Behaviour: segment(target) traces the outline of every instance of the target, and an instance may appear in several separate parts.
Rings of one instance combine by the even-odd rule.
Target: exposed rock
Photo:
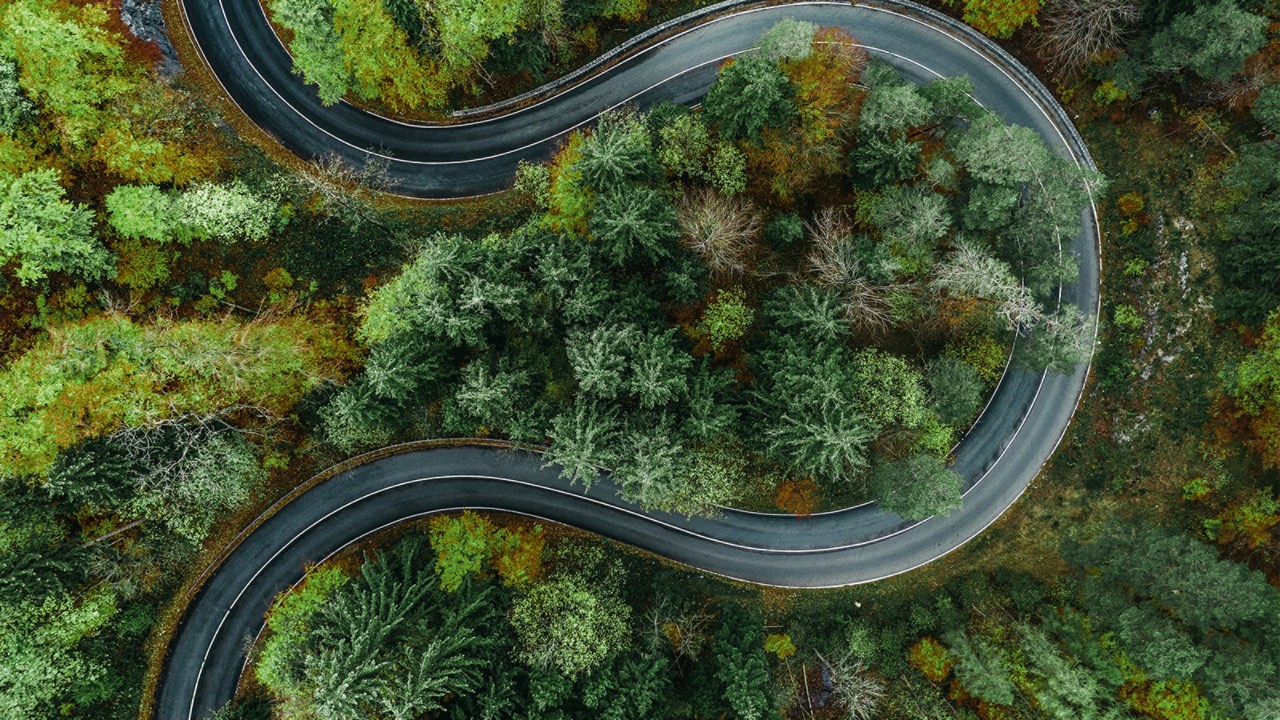
[[[161,76],[167,79],[180,74],[183,70],[174,47],[169,37],[161,6],[161,0],[121,0],[120,5],[121,19],[134,35],[140,39],[153,42],[159,47],[162,57],[158,67]]]

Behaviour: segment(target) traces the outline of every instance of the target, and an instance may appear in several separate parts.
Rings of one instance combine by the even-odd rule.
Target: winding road
[[[222,558],[192,599],[169,649],[153,711],[160,720],[202,718],[232,697],[244,665],[246,648],[262,627],[264,613],[275,594],[299,581],[305,567],[386,526],[432,513],[467,508],[513,512],[571,525],[725,577],[774,586],[818,588],[874,581],[919,567],[959,547],[989,526],[1021,495],[1060,442],[1081,395],[1088,371],[1082,366],[1071,375],[1037,375],[1010,369],[1004,376],[984,414],[955,451],[953,467],[967,479],[964,508],[947,517],[909,523],[870,504],[807,518],[728,511],[717,517],[693,519],[643,511],[622,500],[606,477],[588,493],[563,482],[535,453],[476,446],[411,450],[369,461],[327,478],[275,509]],[[183,0],[180,7],[200,50],[227,92],[250,119],[294,152],[309,160],[334,155],[358,164],[371,155],[383,157],[399,193],[421,197],[455,197],[488,193],[508,187],[518,159],[546,159],[565,134],[622,103],[697,102],[711,82],[721,59],[748,50],[759,35],[784,16],[843,28],[914,82],[965,73],[974,81],[976,98],[1009,121],[1035,129],[1062,156],[1092,167],[1087,150],[1061,108],[1031,74],[988,41],[953,20],[902,0],[872,4],[804,2],[762,8],[722,2],[726,12],[694,24],[678,24],[599,73],[519,110],[489,119],[444,126],[416,126],[372,115],[347,104],[326,107],[290,70],[291,62],[254,0]],[[1080,280],[1061,290],[1061,300],[1097,311],[1099,253],[1095,212],[1085,210],[1083,230],[1068,249],[1080,259]]]

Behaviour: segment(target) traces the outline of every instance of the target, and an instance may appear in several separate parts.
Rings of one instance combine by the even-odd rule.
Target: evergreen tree
[[[648,131],[641,117],[633,113],[613,111],[602,115],[595,130],[581,146],[581,156],[574,165],[584,181],[599,194],[627,191],[632,184],[653,180],[661,176],[661,169],[653,152]]]
[[[920,453],[901,461],[879,463],[873,467],[868,484],[869,490],[879,506],[889,512],[893,512],[908,520],[918,520],[935,515],[945,516],[962,505],[963,477],[946,467],[946,463],[932,454]]]
[[[945,356],[930,361],[926,366],[925,377],[929,386],[930,406],[936,413],[940,421],[959,427],[968,424],[979,410],[982,399],[983,384],[975,368],[970,364],[959,359]]]
[[[1229,168],[1223,183],[1237,194],[1225,217],[1226,234],[1214,247],[1218,270],[1224,285],[1214,296],[1215,311],[1222,321],[1235,320],[1255,327],[1280,305],[1280,232],[1270,220],[1280,199],[1280,147],[1275,143],[1256,143],[1241,148],[1238,160]]]
[[[1225,81],[1243,68],[1245,59],[1261,48],[1266,42],[1264,31],[1268,19],[1240,9],[1233,0],[1222,0],[1216,3],[1200,5],[1193,12],[1179,15],[1171,23],[1153,36],[1151,43],[1151,62],[1156,70],[1167,71],[1188,68],[1200,77],[1212,80]]]
[[[589,221],[590,234],[600,244],[604,255],[613,266],[622,267],[639,262],[654,264],[671,255],[673,242],[680,235],[674,207],[661,190],[647,187],[633,187],[611,191],[599,197]]]
[[[962,631],[952,631],[944,637],[948,649],[955,660],[956,677],[968,693],[987,701],[1002,705],[1011,705],[1014,701],[1014,685],[1010,678],[1008,662],[999,648],[983,637],[968,638]]]
[[[724,138],[760,143],[764,128],[785,126],[796,113],[791,100],[793,90],[787,77],[774,63],[763,57],[748,55],[734,59],[721,70],[703,102],[703,113],[709,122],[717,127]]]
[[[809,56],[812,51],[812,42],[818,27],[811,23],[787,18],[776,23],[757,40],[755,47],[759,48],[760,56],[775,63],[785,60],[801,60]]]
[[[596,482],[602,470],[617,459],[617,443],[621,427],[615,407],[580,395],[563,411],[552,420],[552,425],[547,434],[553,442],[544,455],[545,466],[556,465],[561,466],[561,475],[573,482],[581,482],[586,489]]]
[[[652,409],[670,405],[687,394],[688,384],[687,378],[692,364],[692,357],[677,344],[676,329],[671,329],[666,332],[649,336],[633,348],[628,386],[630,393],[636,397],[641,408]]]
[[[613,326],[599,326],[589,332],[579,331],[571,334],[566,343],[566,348],[580,391],[607,400],[614,399],[624,391],[630,375],[630,351],[641,342],[642,333],[633,325]]]
[[[715,677],[720,683],[723,700],[739,720],[763,720],[773,708],[771,684],[763,646],[764,630],[761,619],[737,604],[729,604],[722,609],[715,628],[712,652],[715,662]]]
[[[846,346],[823,343],[786,342],[775,340],[774,346],[756,356],[758,379],[752,405],[760,427],[763,449],[773,459],[819,481],[836,483],[849,481],[868,466],[869,444],[877,435],[877,423],[859,401],[857,383],[853,375],[854,362]]]

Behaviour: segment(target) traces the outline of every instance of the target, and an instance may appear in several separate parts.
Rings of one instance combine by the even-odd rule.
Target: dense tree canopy
[[[307,391],[326,379],[339,379],[334,362],[343,362],[342,345],[333,341],[331,329],[300,316],[244,325],[230,320],[141,325],[121,315],[107,315],[56,330],[0,373],[0,471],[4,474],[41,474],[51,466],[58,452],[83,441],[133,427],[146,427],[186,417],[202,418],[242,412],[274,417],[286,413]]]
[[[51,273],[68,272],[92,280],[104,278],[114,269],[113,257],[98,240],[93,230],[91,211],[84,206],[64,200],[64,189],[59,184],[59,173],[52,169],[44,169],[14,177],[0,173],[0,263],[19,262],[16,275],[24,283],[43,280]]]
[[[1199,6],[1194,12],[1177,16],[1170,25],[1159,32],[1152,38],[1152,62],[1156,70],[1177,70],[1186,68],[1203,78],[1223,81],[1242,69],[1245,59],[1263,46],[1266,41],[1263,31],[1267,19],[1239,8],[1233,0],[1225,0],[1217,3]]]
[[[991,376],[954,357],[935,365],[928,386],[921,366],[947,342],[976,332],[996,347],[1011,331],[1030,335],[1025,363],[1068,373],[1092,351],[1092,326],[1075,309],[1054,310],[1050,291],[1073,277],[1074,260],[1059,249],[1080,227],[1080,209],[1102,186],[1100,178],[1052,155],[1034,131],[1006,125],[973,102],[968,81],[948,78],[917,88],[884,64],[869,64],[851,37],[801,24],[783,24],[761,40],[762,51],[725,65],[700,114],[664,104],[646,116],[631,110],[610,111],[588,132],[574,133],[544,173],[521,172],[526,193],[546,206],[547,214],[510,233],[473,240],[441,235],[424,239],[401,274],[371,294],[359,334],[371,350],[366,370],[323,411],[329,441],[345,450],[388,441],[415,418],[452,435],[501,433],[518,441],[551,443],[546,457],[572,479],[590,486],[608,469],[627,497],[647,507],[700,512],[743,493],[744,473],[706,462],[727,448],[740,448],[774,467],[773,483],[810,478],[837,492],[865,492],[873,466],[881,469],[871,493],[910,517],[956,508],[961,481],[944,467],[956,430],[972,420]],[[824,157],[852,157],[828,168],[859,195],[853,212],[826,206],[806,219],[724,187],[714,169],[717,145],[740,148],[751,164],[820,147]],[[912,359],[855,346],[913,333],[930,351]],[[772,264],[801,266],[797,279],[769,279],[766,291],[734,281]],[[882,141],[910,146],[910,162],[887,166],[871,147]],[[792,198],[816,191],[807,179],[789,175],[785,193],[772,182],[764,198]],[[858,77],[871,87],[859,107],[844,106]],[[778,131],[800,128],[797,148]]]
[[[358,577],[347,581],[329,571],[312,577],[303,593],[284,596],[273,611],[271,625],[274,632],[258,671],[259,677],[294,712],[335,720],[352,717],[409,718],[444,708],[445,698],[474,690],[479,683],[481,662],[476,656],[488,643],[495,612],[482,589],[447,596],[439,591],[416,537],[377,559],[365,562]]]

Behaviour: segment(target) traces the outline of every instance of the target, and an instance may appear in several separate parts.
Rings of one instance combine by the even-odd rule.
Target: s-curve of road
[[[913,569],[947,554],[985,530],[1022,494],[1064,435],[1086,382],[1086,366],[1067,376],[1008,371],[985,412],[954,453],[954,468],[968,480],[963,510],[913,524],[868,505],[806,518],[727,511],[714,518],[686,518],[641,510],[621,499],[607,477],[588,492],[568,485],[533,452],[477,446],[440,447],[389,454],[332,476],[277,507],[212,569],[190,603],[169,649],[153,713],[160,720],[202,718],[231,699],[243,669],[247,644],[258,634],[272,597],[301,579],[303,568],[384,527],[433,513],[466,508],[502,510],[571,525],[718,575],[766,585],[813,588],[870,582]],[[421,197],[456,197],[494,192],[509,185],[517,160],[548,158],[562,138],[606,109],[630,102],[643,108],[664,100],[691,104],[703,96],[723,58],[749,51],[756,37],[785,16],[846,29],[874,55],[893,64],[913,81],[965,74],[973,80],[976,99],[1011,122],[1035,129],[1062,156],[1092,167],[1087,150],[1066,115],[1032,75],[988,41],[956,22],[903,0],[863,4],[810,1],[760,7],[726,2],[724,13],[671,28],[601,72],[521,109],[480,121],[440,126],[412,125],[376,116],[346,104],[327,107],[291,71],[291,60],[265,20],[258,0],[182,0],[183,12],[198,46],[230,97],[250,119],[302,158],[340,157],[357,165],[370,157],[383,157],[399,193]],[[1065,249],[1080,259],[1080,279],[1061,291],[1061,299],[1092,313],[1097,308],[1099,260],[1095,213],[1083,211],[1083,232]]]

